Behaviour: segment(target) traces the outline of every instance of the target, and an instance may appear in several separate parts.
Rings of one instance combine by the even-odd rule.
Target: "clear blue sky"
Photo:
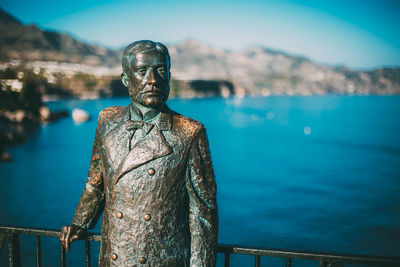
[[[342,64],[352,67],[365,69],[382,66],[400,66],[400,1],[379,0],[335,0],[331,1],[301,0],[286,1],[266,0],[229,1],[207,0],[188,1],[170,0],[137,1],[133,0],[70,0],[66,1],[50,0],[35,1],[29,0],[0,0],[0,6],[25,23],[33,22],[44,28],[67,32],[82,40],[114,48],[123,46],[135,40],[148,39],[169,43],[175,43],[189,38],[199,40],[216,47],[237,51],[251,45],[257,44],[299,55],[303,55],[318,62],[334,65]]]

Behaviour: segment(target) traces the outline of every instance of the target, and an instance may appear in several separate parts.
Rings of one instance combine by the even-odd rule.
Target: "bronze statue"
[[[87,229],[93,228],[104,209],[101,230],[101,245],[98,266],[216,266],[218,219],[216,197],[216,186],[205,127],[201,123],[170,110],[165,103],[169,95],[170,67],[170,58],[168,50],[163,44],[146,40],[132,43],[123,51],[122,62],[122,82],[128,88],[132,103],[126,107],[113,106],[102,110],[99,115],[88,177],[71,225],[63,227],[60,239],[64,247],[69,251],[70,243],[83,237]]]

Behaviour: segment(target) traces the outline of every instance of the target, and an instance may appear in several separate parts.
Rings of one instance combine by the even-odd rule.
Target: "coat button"
[[[146,221],[150,221],[151,219],[151,215],[149,214],[145,214],[144,217],[145,222]]]
[[[148,174],[152,176],[155,174],[155,170],[152,168],[151,167],[148,171]]]
[[[123,213],[121,212],[117,212],[116,215],[117,218],[120,219],[123,217]]]
[[[117,254],[113,253],[111,256],[112,260],[116,260],[118,258]]]
[[[147,261],[148,260],[144,257],[141,257],[139,260],[139,261],[141,264],[145,264]]]

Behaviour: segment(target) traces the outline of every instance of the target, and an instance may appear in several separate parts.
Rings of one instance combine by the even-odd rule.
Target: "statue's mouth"
[[[164,90],[162,90],[157,87],[151,87],[153,88],[144,91],[143,94],[148,94],[153,95],[160,94],[164,94]]]
[[[145,94],[155,95],[158,94],[162,94],[164,93],[160,90],[153,90],[145,92]]]

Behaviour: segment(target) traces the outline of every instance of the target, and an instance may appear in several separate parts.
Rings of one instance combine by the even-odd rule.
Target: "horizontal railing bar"
[[[283,258],[287,258],[309,260],[316,260],[318,261],[322,259],[330,261],[352,263],[383,264],[400,264],[400,258],[363,255],[327,253],[304,251],[285,250],[279,249],[261,248],[242,246],[227,244],[218,244],[218,252],[226,253],[224,255],[237,254],[259,256],[265,256]],[[56,237],[60,237],[60,230],[38,228],[24,227],[8,226],[0,225],[0,231],[9,235],[12,234],[21,234],[41,236]],[[102,237],[97,233],[88,233],[84,239],[90,241],[100,241]]]
[[[59,237],[60,235],[60,230],[50,229],[38,228],[22,227],[8,226],[0,225],[0,232],[3,232],[8,234],[13,233],[31,235],[35,235],[53,237]],[[84,238],[85,240],[94,241],[101,241],[100,234],[96,233],[88,233],[86,237]]]
[[[303,251],[283,250],[279,249],[259,248],[240,246],[229,244],[218,244],[218,252],[222,252],[229,251],[230,253],[246,255],[255,255],[264,256],[285,258],[289,257],[290,258],[312,260],[326,259],[332,261],[340,261],[356,263],[369,263],[373,264],[382,263],[400,263],[400,258],[389,257],[385,257],[362,255],[346,254],[330,253],[326,253]]]

